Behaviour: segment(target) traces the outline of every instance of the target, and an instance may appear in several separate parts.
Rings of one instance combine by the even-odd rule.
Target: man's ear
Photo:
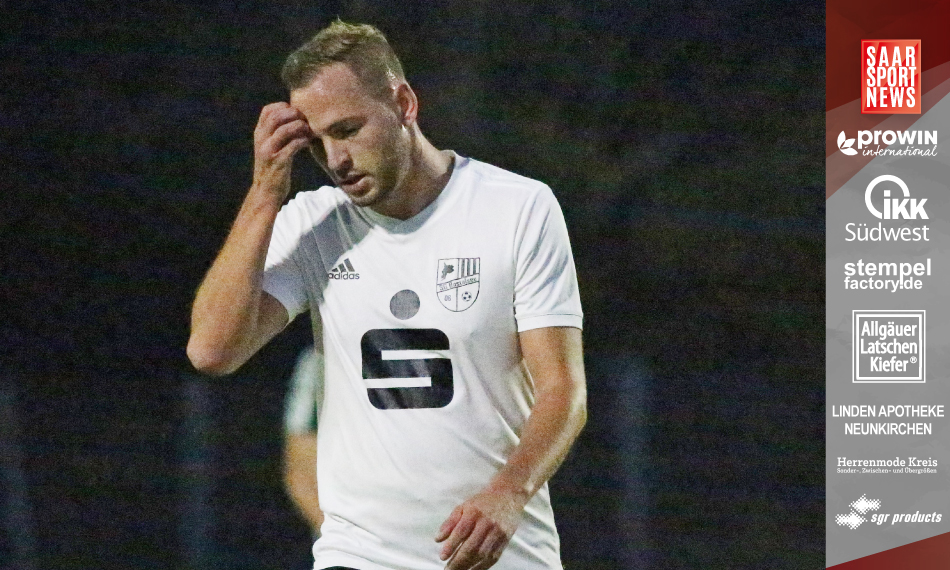
[[[404,126],[408,126],[415,123],[417,119],[418,109],[418,100],[414,92],[407,83],[401,82],[395,88],[394,96],[400,113],[401,121]]]

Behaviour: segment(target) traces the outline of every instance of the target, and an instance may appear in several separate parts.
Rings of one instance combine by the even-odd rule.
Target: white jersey
[[[291,318],[310,308],[319,310],[326,366],[325,388],[318,435],[318,486],[326,520],[313,550],[317,569],[338,565],[367,570],[444,570],[434,536],[454,508],[481,490],[503,466],[515,446],[533,404],[532,384],[522,365],[518,331],[555,326],[581,327],[582,317],[574,265],[563,216],[548,186],[477,161],[456,156],[451,178],[437,199],[412,219],[400,221],[354,205],[340,189],[327,187],[297,195],[278,215],[266,262],[264,289],[286,307]],[[528,503],[518,529],[495,567],[501,570],[560,570],[559,544],[546,484]]]
[[[323,397],[323,385],[324,365],[322,355],[315,350],[313,346],[309,346],[300,353],[290,379],[290,383],[285,402],[284,423],[285,433],[298,435],[317,432],[318,416],[318,407]]]

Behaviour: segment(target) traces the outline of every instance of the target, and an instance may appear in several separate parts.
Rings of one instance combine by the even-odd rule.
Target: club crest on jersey
[[[480,258],[452,258],[450,259],[440,259],[438,263],[437,284],[437,293],[440,303],[447,309],[454,312],[464,311],[473,305],[478,296],[480,277]]]

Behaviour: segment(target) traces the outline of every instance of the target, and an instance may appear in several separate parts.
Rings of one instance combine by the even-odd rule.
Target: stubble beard
[[[405,199],[405,185],[411,166],[411,157],[408,152],[402,156],[395,151],[385,156],[378,169],[372,175],[374,187],[368,192],[358,197],[350,196],[351,201],[358,206],[363,207],[383,206],[383,209],[392,209],[400,199]]]

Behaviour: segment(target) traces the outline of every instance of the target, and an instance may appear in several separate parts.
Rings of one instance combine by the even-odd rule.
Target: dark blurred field
[[[276,75],[286,54],[334,17],[375,23],[389,35],[421,100],[421,126],[436,145],[545,181],[555,190],[567,219],[582,289],[590,394],[590,422],[575,451],[552,484],[566,570],[816,568],[824,563],[824,337],[823,4],[747,0],[659,2],[387,2],[368,0],[328,2],[5,2],[3,13],[0,136],[3,214],[0,218],[3,305],[0,464],[0,569],[294,569],[306,567],[308,536],[279,486],[280,416],[286,376],[308,332],[302,318],[232,379],[202,379],[193,374],[184,355],[192,293],[221,244],[251,178],[251,133],[261,106],[285,96]],[[294,185],[308,189],[324,182],[314,166],[301,160]]]

